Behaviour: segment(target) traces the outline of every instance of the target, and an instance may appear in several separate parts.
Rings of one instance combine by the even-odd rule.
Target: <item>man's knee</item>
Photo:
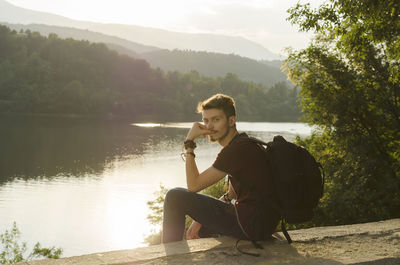
[[[180,202],[182,202],[189,192],[187,189],[183,188],[174,188],[172,189],[171,189],[167,192],[165,197],[164,204],[176,204]]]

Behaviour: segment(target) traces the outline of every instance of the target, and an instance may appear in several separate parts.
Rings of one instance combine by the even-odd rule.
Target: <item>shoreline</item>
[[[105,114],[99,115],[89,114],[85,115],[81,114],[75,114],[45,113],[32,113],[10,112],[0,112],[0,117],[4,116],[7,117],[22,117],[45,118],[55,118],[78,119],[100,120],[109,121],[117,121],[135,123],[151,123],[155,124],[160,123],[158,124],[172,123],[170,124],[179,123],[192,123],[194,119],[183,120],[179,121],[173,120],[162,120],[147,118],[147,117],[140,119],[135,119],[127,116],[123,116],[111,114],[103,115]],[[244,123],[244,122],[253,123],[301,123],[306,124],[306,123],[298,120],[288,121],[271,121],[249,120],[244,121],[238,121]]]

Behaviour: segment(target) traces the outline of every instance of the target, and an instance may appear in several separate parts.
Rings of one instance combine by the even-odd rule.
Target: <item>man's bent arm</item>
[[[186,175],[187,185],[188,189],[193,192],[197,192],[197,190],[194,190],[196,182],[197,177],[198,179],[199,173],[196,162],[195,163],[195,158],[193,155],[187,154],[185,164]],[[195,150],[190,148],[185,151],[188,153],[188,152],[192,152]]]
[[[193,149],[187,149],[186,162],[186,177],[188,190],[192,192],[196,192],[200,191],[209,186],[215,183],[227,175],[223,172],[212,167],[209,168],[200,174],[197,167],[194,156],[187,153],[193,152]]]
[[[186,171],[186,175],[188,190],[193,192],[197,192],[215,183],[227,174],[214,168],[210,167],[200,174],[199,173],[195,160],[195,155],[193,155],[194,148],[186,148],[186,160],[185,165]],[[194,123],[187,136],[186,140],[190,140],[193,141],[197,138],[202,135],[204,137],[211,132],[208,128],[199,122]]]

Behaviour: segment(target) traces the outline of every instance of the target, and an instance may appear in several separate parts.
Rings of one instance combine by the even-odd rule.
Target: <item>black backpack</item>
[[[265,150],[266,160],[269,169],[266,175],[271,178],[274,185],[275,195],[273,201],[269,198],[263,198],[264,202],[261,207],[268,206],[260,211],[270,211],[272,207],[279,216],[282,231],[290,245],[292,241],[286,229],[285,223],[294,224],[302,223],[311,220],[318,203],[323,194],[324,182],[324,176],[321,164],[316,161],[315,159],[305,148],[286,141],[282,136],[279,135],[274,137],[272,142],[266,143],[258,139],[251,137],[242,137],[260,145]],[[257,189],[257,183],[253,183],[248,186]]]

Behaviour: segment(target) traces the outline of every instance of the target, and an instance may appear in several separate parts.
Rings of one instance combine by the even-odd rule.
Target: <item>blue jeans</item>
[[[203,225],[199,233],[199,237],[206,237],[212,234],[219,234],[234,237],[240,239],[245,239],[246,237],[243,233],[237,221],[234,206],[230,203],[219,200],[210,196],[191,192],[183,188],[174,188],[167,192],[164,203],[163,226],[163,233],[162,242],[164,243],[182,240],[183,238],[185,226],[185,216],[188,215],[194,220]]]

